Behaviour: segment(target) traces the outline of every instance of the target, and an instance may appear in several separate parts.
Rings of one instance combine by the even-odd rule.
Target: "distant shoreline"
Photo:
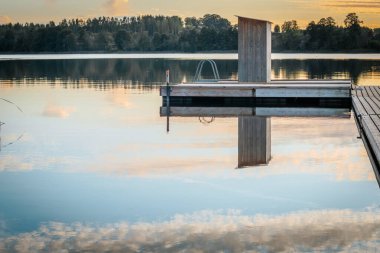
[[[68,53],[60,54],[62,53],[34,54],[0,54],[0,61],[15,60],[77,60],[84,59],[168,59],[191,60],[213,59],[216,60],[238,60],[238,54],[229,52],[187,53],[156,53],[146,52],[144,53]],[[301,60],[315,59],[346,60],[380,60],[380,53],[272,53],[272,60],[284,60],[288,59]]]

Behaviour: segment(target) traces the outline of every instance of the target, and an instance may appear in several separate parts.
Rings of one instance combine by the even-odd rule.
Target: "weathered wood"
[[[255,108],[247,107],[170,107],[170,116],[179,117],[229,117],[246,116],[289,117],[331,117],[350,118],[350,109],[346,108],[306,108],[272,107],[253,107]],[[160,116],[165,117],[167,116],[167,107],[160,107]]]
[[[351,86],[350,82],[342,82],[338,83],[326,82],[324,83],[274,83],[270,85],[258,83],[246,83],[242,84],[224,83],[220,84],[198,83],[174,85],[170,86],[170,96],[175,97],[177,96],[182,97],[277,97],[289,98],[292,97],[337,98],[350,98],[350,88]],[[166,86],[161,86],[160,91],[160,96],[166,96],[167,91]]]
[[[360,128],[359,131],[362,131],[365,136],[364,137],[363,141],[365,144],[367,151],[372,159],[371,162],[374,166],[374,170],[376,175],[377,180],[380,185],[380,175],[379,173],[380,157],[380,96],[379,87],[356,87],[353,92],[352,102],[354,111],[357,118],[357,122]]]
[[[238,120],[238,167],[253,166],[263,164],[267,164],[271,157],[271,119],[266,117],[241,116]]]
[[[269,82],[271,77],[271,22],[243,17],[238,17],[238,27],[239,31],[238,36],[238,75],[239,82],[247,82],[251,81],[258,82]]]

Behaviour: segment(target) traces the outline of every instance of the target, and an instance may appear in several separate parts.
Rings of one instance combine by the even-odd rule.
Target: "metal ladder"
[[[204,60],[200,61],[197,67],[193,82],[198,82],[203,81],[199,78],[201,78],[201,73],[203,69],[203,67],[206,62],[210,63],[213,72],[214,78],[215,79],[210,79],[207,81],[216,81],[220,80],[220,78],[217,66],[214,60]]]

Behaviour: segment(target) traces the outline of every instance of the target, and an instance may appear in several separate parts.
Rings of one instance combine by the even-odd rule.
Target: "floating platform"
[[[380,175],[379,170],[380,166],[380,86],[369,86],[365,87],[361,87],[357,87],[353,90],[352,95],[352,103],[355,114],[355,118],[363,141],[366,148],[371,162],[373,166],[376,177],[380,186]]]
[[[181,98],[197,98],[201,97],[216,98],[220,97],[227,98],[321,98],[350,99],[351,95],[351,80],[288,80],[284,81],[280,80],[276,81],[274,80],[267,83],[250,83],[226,82],[225,81],[209,83],[187,83],[160,87],[160,94],[162,97],[166,97],[168,92],[170,98],[174,97]]]

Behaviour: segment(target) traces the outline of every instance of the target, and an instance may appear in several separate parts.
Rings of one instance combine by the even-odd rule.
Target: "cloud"
[[[53,167],[55,168],[62,167],[68,167],[73,166],[73,162],[72,158],[68,157],[57,157],[37,156],[33,156],[32,162],[29,155],[29,157],[14,155],[2,155],[0,161],[0,173],[5,171],[10,172],[22,172],[36,170],[44,170],[49,169]]]
[[[49,117],[65,118],[69,117],[71,113],[75,111],[75,108],[71,107],[65,107],[57,105],[53,103],[50,103],[46,105],[42,113],[42,115]]]
[[[0,24],[7,24],[12,22],[12,21],[11,17],[7,16],[0,16]]]
[[[2,156],[2,158],[0,160],[0,172],[5,171],[28,171],[33,169],[33,164],[27,161],[23,160],[16,156],[10,155],[5,155],[7,156]]]
[[[113,15],[126,15],[127,8],[128,4],[128,0],[107,0],[105,4],[104,5],[108,12]]]
[[[107,96],[107,100],[112,104],[123,108],[127,108],[127,109],[132,107],[131,103],[129,100],[128,94],[126,90],[125,89],[115,88],[116,89],[112,89],[112,90]]]
[[[337,0],[333,1],[329,1],[323,4],[326,6],[338,7],[349,8],[353,7],[366,8],[380,8],[380,1],[368,1],[350,0]]]
[[[38,230],[4,238],[0,242],[0,251],[5,252],[61,252],[65,250],[72,252],[137,252],[141,251],[148,252],[241,252],[245,251],[256,252],[309,252],[313,251],[356,252],[373,252],[380,247],[380,213],[376,208],[372,210],[363,211],[341,210],[324,210],[299,212],[276,216],[267,216],[261,215],[251,216],[243,215],[237,210],[230,210],[226,212],[205,210],[191,214],[176,215],[167,221],[161,222],[132,223],[124,222],[100,226],[77,223],[71,225],[60,223],[51,223],[41,226]]]
[[[368,0],[364,1],[356,0],[336,0],[332,1],[326,0],[322,0],[318,2],[319,7],[323,9],[329,9],[333,8],[336,12],[342,13],[355,12],[361,14],[365,13],[368,14],[376,14],[380,12],[380,1],[376,0]]]

